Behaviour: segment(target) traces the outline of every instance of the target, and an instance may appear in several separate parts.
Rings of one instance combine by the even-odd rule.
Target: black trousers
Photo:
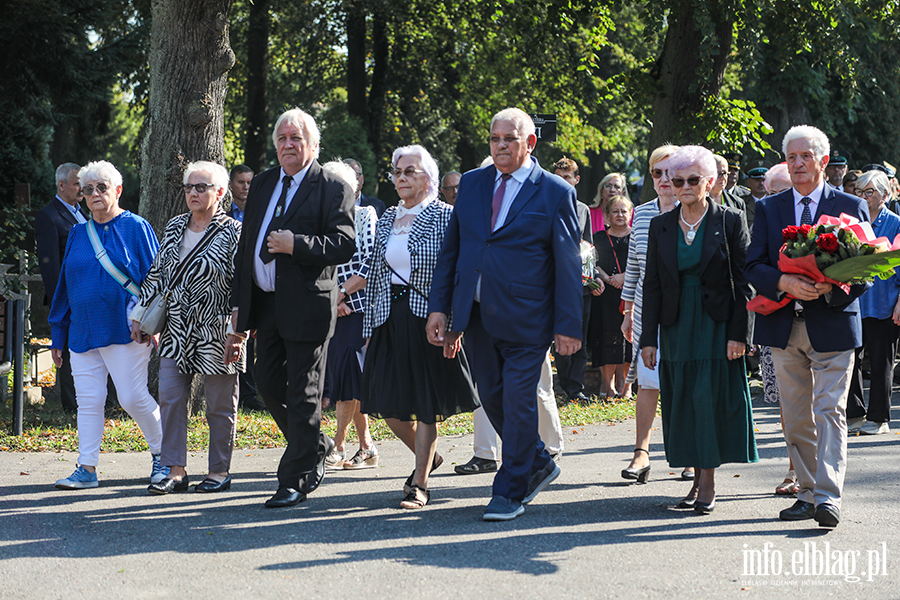
[[[554,346],[553,353],[560,386],[570,399],[585,391],[585,374],[587,363],[587,337],[593,296],[589,293],[583,295],[582,345],[577,352],[570,356],[562,356],[557,353]]]
[[[239,374],[239,398],[241,402],[256,400],[257,395],[255,379],[255,347],[256,343],[254,338],[250,337],[247,341],[246,352],[246,371]]]
[[[61,403],[63,410],[67,413],[73,414],[77,412],[77,402],[69,350],[67,344],[62,353],[62,365],[57,369],[56,378],[57,389],[59,393]]]
[[[869,356],[871,377],[868,411],[865,406],[862,397],[862,373],[860,357],[862,348],[856,349],[854,369],[851,382],[851,391],[848,398],[847,419],[863,417],[872,422],[885,423],[890,421],[890,414],[894,359],[900,337],[900,326],[895,325],[891,319],[864,318],[862,321],[864,346]]]
[[[256,361],[257,385],[268,409],[287,440],[287,446],[278,467],[278,486],[300,489],[300,484],[315,467],[317,460],[324,456],[327,442],[325,434],[320,431],[322,394],[326,361],[327,341],[296,341],[283,339],[278,331],[274,293],[263,292],[254,286],[253,306],[257,324]]]

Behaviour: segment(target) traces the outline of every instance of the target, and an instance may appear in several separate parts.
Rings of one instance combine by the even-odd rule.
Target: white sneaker
[[[859,417],[848,420],[848,433],[855,433],[859,432],[861,428],[866,422],[865,417]]]
[[[886,434],[890,432],[889,423],[878,423],[870,421],[866,421],[859,430],[859,434],[872,435]]]

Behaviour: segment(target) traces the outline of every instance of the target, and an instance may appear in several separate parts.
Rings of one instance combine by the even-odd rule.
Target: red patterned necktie
[[[492,203],[491,232],[493,231],[500,212],[506,189],[506,181],[511,178],[511,174],[501,174],[501,182],[493,196]]]

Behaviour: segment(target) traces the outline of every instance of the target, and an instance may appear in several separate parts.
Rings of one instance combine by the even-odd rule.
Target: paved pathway
[[[813,522],[782,523],[776,513],[792,502],[771,493],[788,468],[776,407],[755,406],[761,462],[754,465],[726,465],[717,472],[717,509],[709,517],[670,508],[689,488],[663,460],[661,428],[655,429],[652,448],[653,468],[648,485],[629,484],[618,475],[631,455],[635,423],[567,428],[561,477],[528,506],[524,515],[509,523],[486,523],[479,520],[490,493],[491,475],[455,476],[450,465],[470,458],[471,436],[442,438],[437,446],[448,462],[431,479],[432,503],[422,511],[400,511],[400,489],[414,462],[410,453],[397,442],[379,443],[380,468],[328,475],[322,487],[299,507],[268,511],[261,506],[274,490],[274,473],[281,450],[238,451],[234,460],[235,484],[230,492],[215,495],[183,494],[152,498],[146,492],[150,456],[143,454],[102,454],[99,489],[67,492],[55,490],[51,483],[73,471],[77,455],[0,453],[0,598],[428,598],[661,598],[900,598],[900,435],[851,438],[842,523],[835,531],[818,530]],[[200,481],[207,456],[191,455],[187,469]],[[829,574],[816,574],[817,558],[828,549]],[[767,574],[758,563],[760,557],[770,567]]]

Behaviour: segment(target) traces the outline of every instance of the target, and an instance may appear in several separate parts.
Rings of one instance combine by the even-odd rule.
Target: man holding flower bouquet
[[[822,527],[835,527],[840,521],[841,494],[846,468],[847,438],[846,405],[855,348],[862,345],[862,328],[858,298],[870,285],[865,283],[839,287],[828,282],[818,283],[808,276],[781,272],[778,267],[784,228],[791,226],[813,225],[821,215],[848,215],[863,221],[870,220],[865,201],[825,185],[824,171],[829,159],[829,142],[824,133],[814,127],[804,125],[791,128],[784,137],[783,148],[793,188],[757,202],[753,233],[745,268],[749,281],[762,296],[778,302],[788,295],[795,300],[767,315],[756,315],[754,343],[771,347],[776,376],[781,394],[785,436],[798,479],[799,489],[796,504],[780,512],[781,520],[815,519]]]

